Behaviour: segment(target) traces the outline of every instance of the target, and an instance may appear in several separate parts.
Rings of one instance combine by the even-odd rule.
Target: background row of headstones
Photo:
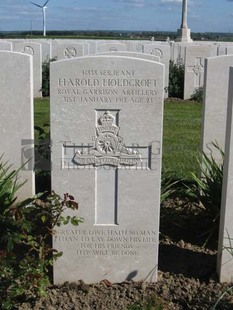
[[[204,59],[210,57],[233,54],[233,43],[205,42],[186,43],[170,42],[140,41],[123,41],[85,40],[87,41],[73,40],[20,40],[0,41],[0,50],[4,50],[21,52],[26,54],[33,55],[34,97],[41,97],[42,68],[42,62],[47,59],[50,59],[55,57],[59,60],[102,53],[123,52],[133,52],[139,54],[141,53],[158,57],[158,60],[165,65],[165,99],[168,95],[169,71],[169,64],[170,60],[178,64],[183,64],[185,68],[184,91],[184,99],[189,99],[193,94],[196,89],[203,86],[204,76]]]
[[[233,86],[233,55],[206,58],[203,64],[204,71],[203,75],[204,91],[202,135],[202,150],[211,152],[211,142],[216,140],[222,149],[225,149],[225,158],[221,220],[219,242],[219,262],[218,267],[221,281],[232,282],[233,262],[229,249],[233,236],[232,220],[233,216],[231,205],[233,174],[232,164],[233,160],[232,152],[233,148],[232,133],[232,106],[233,96],[232,92]],[[1,80],[0,84],[1,92],[1,104],[2,110],[0,122],[1,126],[1,152],[7,160],[18,167],[27,160],[33,158],[33,83],[33,64],[34,58],[30,55],[15,52],[1,51],[0,56]],[[145,59],[138,59],[134,57],[120,57],[113,53],[112,56],[106,55],[91,57],[80,57],[76,59],[54,63],[54,74],[52,78],[52,105],[51,116],[55,119],[56,127],[54,124],[51,138],[59,141],[66,139],[72,141],[77,135],[75,129],[64,125],[64,120],[60,119],[60,114],[56,112],[56,102],[59,102],[57,87],[59,78],[61,86],[66,82],[61,79],[62,75],[73,78],[77,75],[77,71],[88,70],[92,67],[98,67],[98,62],[104,66],[105,61],[111,70],[113,63],[119,63],[119,67],[123,68],[128,72],[132,72],[138,68],[137,77],[142,76],[146,81],[149,77],[153,82],[153,68],[155,73],[155,78],[159,80],[157,92],[159,96],[160,105],[162,101],[163,76],[161,64],[156,61]],[[92,120],[95,125],[98,120],[94,119],[89,106],[86,112],[83,108],[76,114],[67,110],[66,119],[69,123],[76,124],[80,123],[79,133],[87,137],[84,127],[87,120]],[[27,185],[21,189],[20,198],[28,198],[35,192],[33,165],[33,159],[28,161],[21,173],[22,180],[27,179]],[[132,115],[132,108],[130,108],[131,114],[127,113],[131,118],[130,122],[122,116],[122,120],[128,130],[134,126],[142,128],[145,124],[142,117],[143,112],[136,107]],[[120,122],[118,113],[122,110],[121,105],[116,103],[110,106],[111,115],[115,115],[116,120]],[[100,117],[109,107],[101,105],[95,109],[95,117]],[[195,59],[200,47],[190,46],[190,52]],[[64,127],[69,129],[65,134],[64,139],[57,134],[57,129],[63,131]],[[83,121],[77,120],[70,121],[74,115],[79,115]],[[141,136],[140,141],[143,150],[146,144]],[[72,179],[72,174],[66,166],[64,173],[68,173]],[[160,185],[160,176],[158,172],[156,186]],[[122,133],[127,136],[128,131],[122,126]],[[160,118],[160,127],[154,131],[161,132],[162,123]],[[206,55],[208,55],[209,48],[205,46]],[[88,135],[92,137],[92,129],[88,131]],[[214,154],[214,158],[218,159],[218,154]],[[160,205],[157,200],[157,212]],[[147,192],[146,188],[139,193]],[[41,49],[41,44],[35,43]],[[138,137],[133,137],[134,143]],[[62,176],[61,180],[68,180]],[[72,186],[66,182],[67,187]],[[155,229],[159,228],[157,222]],[[154,140],[159,142],[159,137]],[[161,117],[161,111],[157,117]],[[59,184],[59,180],[54,183]],[[75,103],[72,108],[75,109]]]

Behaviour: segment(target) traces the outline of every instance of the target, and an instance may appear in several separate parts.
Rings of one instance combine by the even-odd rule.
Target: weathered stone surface
[[[192,46],[186,46],[185,61],[185,71],[184,92],[184,99],[189,99],[192,95],[196,89],[203,86],[204,78],[204,59],[210,57],[211,55],[211,48],[208,46],[194,46],[190,45]]]
[[[233,194],[232,190],[233,186],[233,126],[232,122],[233,120],[232,116],[233,96],[233,67],[230,68],[229,88],[229,92],[227,114],[226,137],[225,148],[224,169],[223,176],[222,199],[220,219],[219,241],[218,250],[218,268],[217,268],[219,276],[221,282],[233,282],[233,251],[232,247],[233,237],[233,212],[232,208]]]
[[[0,40],[0,50],[4,51],[2,50],[8,51],[12,51],[12,43],[8,41],[6,41]]]
[[[96,53],[107,52],[124,51],[126,51],[126,44],[117,42],[110,42],[108,43],[101,43],[96,45]]]
[[[169,77],[169,73],[170,55],[170,45],[168,44],[158,44],[152,43],[154,44],[148,44],[144,46],[144,53],[152,55],[159,57],[161,63],[165,65],[165,98],[169,97],[168,96],[168,91]]]
[[[97,282],[103,279],[107,279],[112,282],[119,282],[132,279],[137,280],[155,281],[157,277],[161,166],[164,72],[164,65],[154,62],[141,59],[113,55],[85,57],[66,61],[59,61],[51,64],[51,137],[53,142],[52,153],[52,188],[61,195],[65,192],[72,193],[81,206],[77,214],[83,217],[85,222],[78,227],[70,226],[58,228],[54,241],[54,247],[64,252],[63,256],[56,262],[54,270],[54,283],[82,279],[88,283]]]
[[[205,64],[204,91],[203,111],[202,126],[202,149],[205,153],[209,154],[211,153],[217,160],[221,160],[221,156],[219,152],[214,148],[211,145],[212,142],[217,142],[222,149],[224,149],[225,145],[226,120],[227,116],[228,85],[229,77],[229,70],[233,63],[233,55],[229,55],[225,56],[221,56],[213,57],[206,59]]]
[[[33,86],[34,92],[34,97],[41,97],[42,95],[41,91],[40,91],[42,83],[42,47],[40,43],[32,42],[13,42],[13,49],[14,51],[33,56],[33,82],[34,88]]]
[[[58,60],[67,59],[83,56],[87,54],[88,54],[88,44],[86,43],[80,43],[77,41],[57,40],[55,40],[52,44],[52,55],[53,57],[57,57]]]
[[[12,169],[19,169],[24,164],[25,164],[19,174],[20,176],[19,182],[27,181],[25,185],[18,191],[18,199],[23,200],[28,198],[35,194],[34,177],[34,162],[34,148],[33,141],[34,135],[33,112],[33,92],[32,69],[32,57],[27,55],[23,55],[19,53],[3,51],[0,51],[0,72],[1,76],[0,83],[1,94],[0,133],[0,157],[3,153],[2,161],[4,164],[7,160],[12,165]]]

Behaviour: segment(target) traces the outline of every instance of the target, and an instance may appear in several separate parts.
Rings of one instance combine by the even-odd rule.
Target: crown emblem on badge
[[[117,134],[119,130],[119,127],[115,125],[114,126],[115,117],[108,112],[110,111],[107,111],[99,118],[98,123],[99,121],[99,126],[96,127],[97,133],[98,134],[105,132],[110,132],[114,134]]]
[[[115,117],[110,114],[109,111],[106,111],[99,119],[99,123],[104,126],[105,126],[109,125],[108,126],[112,125],[115,119]]]

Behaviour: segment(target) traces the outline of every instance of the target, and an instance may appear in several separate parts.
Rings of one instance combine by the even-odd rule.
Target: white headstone
[[[115,54],[113,55],[123,56],[139,58],[149,60],[156,62],[161,62],[161,61],[160,57],[153,55],[146,54],[144,53],[140,53],[124,51],[116,51],[114,52],[106,52],[95,54],[96,55],[108,55]],[[165,86],[164,91],[164,98],[167,98],[168,96],[168,90],[167,86]],[[166,79],[166,66],[165,68],[165,81]]]
[[[229,77],[229,69],[233,64],[233,55],[226,56],[221,56],[213,57],[206,59],[205,64],[204,92],[203,108],[202,127],[202,149],[207,155],[211,152],[213,156],[217,159],[221,159],[218,151],[211,147],[211,143],[216,141],[222,149],[224,149],[225,143],[226,120],[227,116],[228,85]]]
[[[126,44],[122,43],[114,42],[111,42],[107,43],[97,44],[96,49],[96,53],[107,52],[124,51],[126,51]]]
[[[79,203],[80,209],[76,214],[84,218],[84,223],[77,227],[69,226],[58,228],[54,241],[54,248],[63,251],[63,256],[55,263],[54,274],[54,282],[59,283],[81,279],[88,283],[98,282],[105,278],[112,282],[119,282],[132,279],[136,280],[155,281],[157,276],[160,197],[163,102],[163,93],[164,65],[147,60],[113,55],[114,56],[100,56],[84,57],[66,61],[59,61],[51,64],[51,138],[53,142],[52,153],[52,187],[59,195],[68,192],[73,195]]]
[[[226,54],[228,55],[232,55],[233,53],[233,46],[227,46],[227,50]]]
[[[172,42],[171,45],[171,61],[178,65],[184,65],[185,61],[185,48],[187,44],[178,42]]]
[[[208,46],[196,46],[190,45],[192,46],[186,46],[185,63],[185,67],[184,88],[184,99],[189,99],[193,94],[196,89],[203,86],[204,78],[204,59],[210,57],[211,55],[211,48]]]
[[[157,62],[161,62],[160,58],[158,56],[150,55],[142,53],[131,52],[127,51],[116,51],[114,52],[106,52],[95,54],[96,55],[113,55],[124,56],[134,58],[139,58],[153,61]]]
[[[170,54],[170,45],[168,44],[156,44],[152,43],[154,44],[148,44],[144,46],[144,53],[152,55],[159,57],[161,63],[165,65],[165,98],[169,97],[168,96],[169,75]]]
[[[233,194],[232,187],[233,189],[233,126],[232,122],[233,120],[232,116],[233,96],[233,67],[230,68],[229,89],[228,105],[227,114],[226,139],[225,148],[224,168],[223,177],[222,198],[220,220],[219,238],[218,249],[218,258],[217,269],[219,276],[220,282],[233,282],[233,219],[233,212],[232,208]]]
[[[13,49],[14,51],[33,56],[33,73],[34,93],[34,97],[40,97],[42,96],[42,92],[40,91],[42,84],[42,47],[40,43],[30,42],[16,42],[18,43],[13,43]]]
[[[28,43],[27,44],[32,42],[35,43],[39,43],[41,44],[42,52],[42,62],[46,60],[51,58],[52,57],[52,53],[51,40],[47,39],[29,39],[31,40],[27,40],[23,41]]]
[[[217,48],[217,54],[218,56],[227,55],[227,46],[225,46],[219,45]]]
[[[78,43],[74,41],[69,41],[57,40],[53,42],[52,47],[52,57],[57,57],[58,60],[67,59],[83,56],[85,55],[85,46],[88,44],[82,43]]]
[[[12,51],[12,43],[8,41],[6,41],[0,40],[0,50],[4,51],[2,50],[8,51]]]
[[[130,51],[140,53],[144,53],[144,48],[145,42],[141,41],[137,42],[133,41],[129,42],[131,43],[130,46]]]
[[[1,96],[0,103],[1,107],[0,120],[0,139],[1,143],[0,150],[0,155],[4,154],[2,159],[3,163],[7,161],[11,164],[13,164],[12,169],[18,169],[24,165],[19,174],[20,176],[19,182],[27,180],[26,184],[18,191],[18,199],[23,200],[32,197],[35,192],[33,165],[34,159],[34,147],[33,142],[34,134],[33,111],[33,93],[32,70],[32,57],[13,52],[0,51],[0,71],[1,77],[0,82]]]

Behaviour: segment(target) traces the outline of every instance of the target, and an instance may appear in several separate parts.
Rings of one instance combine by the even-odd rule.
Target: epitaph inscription
[[[84,230],[86,229],[65,229],[55,232],[55,244],[58,242],[72,244],[78,256],[92,257],[93,256],[130,256],[137,257],[139,253],[138,247],[143,244],[149,244],[152,246],[156,244],[158,231],[156,230],[133,230],[135,229],[127,230],[120,230],[104,229],[100,230],[94,229]]]

